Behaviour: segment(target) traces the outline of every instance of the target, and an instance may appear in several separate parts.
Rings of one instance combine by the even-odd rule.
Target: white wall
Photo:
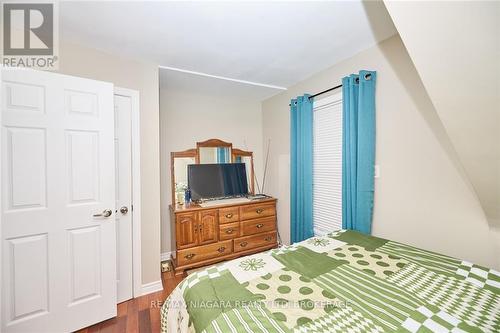
[[[233,147],[254,152],[254,162],[256,174],[261,180],[262,160],[262,127],[261,104],[257,99],[251,99],[231,98],[231,95],[205,93],[196,89],[190,89],[186,86],[186,89],[176,90],[162,88],[160,92],[160,113],[161,185],[162,253],[168,252],[175,249],[175,244],[171,244],[171,233],[175,230],[171,227],[169,208],[171,198],[170,152],[175,151],[180,151],[196,147],[196,142],[203,141],[212,138],[216,138],[233,143]]]
[[[500,228],[500,1],[445,1],[417,2],[385,1],[386,6],[399,32],[419,75],[454,146],[491,225]]]
[[[399,36],[395,36],[299,83],[288,90],[263,102],[263,141],[272,140],[269,170],[269,193],[278,197],[278,223],[280,234],[285,241],[290,240],[289,213],[289,128],[290,124],[288,104],[291,98],[306,93],[315,93],[339,84],[342,77],[363,69],[378,71],[376,94],[377,125],[376,162],[380,167],[380,176],[375,183],[375,201],[373,221],[373,235],[411,244],[423,248],[470,260],[491,267],[499,267],[497,237],[489,228],[479,202],[464,177],[451,144]]]
[[[141,235],[142,283],[144,284],[160,280],[160,193],[159,160],[159,94],[158,65],[142,62],[107,53],[90,48],[70,43],[66,41],[60,41],[60,73],[98,80],[111,82],[116,86],[140,91],[141,169],[141,185],[142,205],[141,218],[142,222]]]

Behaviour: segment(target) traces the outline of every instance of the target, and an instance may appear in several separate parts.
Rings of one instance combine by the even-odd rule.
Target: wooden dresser
[[[176,244],[175,256],[171,256],[176,275],[182,274],[184,270],[207,265],[217,262],[270,249],[277,246],[276,217],[276,198],[269,198],[261,200],[235,204],[216,206],[205,208],[195,204],[170,206],[171,220],[173,224],[172,244]]]

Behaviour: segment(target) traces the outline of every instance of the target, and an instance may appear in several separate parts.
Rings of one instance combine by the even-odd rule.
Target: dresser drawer
[[[276,219],[274,215],[270,217],[262,218],[250,220],[242,221],[241,224],[241,235],[244,236],[252,235],[264,232],[272,231],[276,229]]]
[[[245,206],[241,206],[240,209],[240,218],[242,221],[245,220],[258,218],[262,217],[273,216],[277,213],[276,212],[275,204],[271,204],[267,203],[269,204],[257,204]]]
[[[231,207],[227,208],[219,209],[219,224],[221,224],[235,222],[239,221],[239,208],[237,207]]]
[[[272,232],[239,238],[234,240],[234,252],[239,252],[255,248],[276,244],[277,239],[276,238],[276,232],[274,231]]]
[[[180,266],[205,260],[219,257],[227,255],[232,253],[232,239],[227,241],[219,242],[207,245],[177,251],[177,264]]]
[[[239,221],[234,223],[227,223],[219,226],[219,240],[221,240],[232,239],[240,236],[240,225]]]

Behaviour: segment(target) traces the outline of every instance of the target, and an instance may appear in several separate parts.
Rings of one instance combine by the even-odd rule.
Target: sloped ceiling
[[[385,1],[386,7],[401,37],[456,151],[467,176],[476,193],[487,218],[491,226],[500,226],[500,2],[443,2],[439,1],[425,2],[411,2]]]

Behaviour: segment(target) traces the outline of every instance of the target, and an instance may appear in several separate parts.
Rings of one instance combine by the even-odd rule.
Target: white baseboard
[[[161,252],[160,259],[162,261],[169,260],[171,256],[172,252],[163,252],[162,254]]]
[[[141,290],[141,295],[145,295],[163,290],[163,288],[162,281],[160,280],[152,282],[151,283],[143,284]]]

